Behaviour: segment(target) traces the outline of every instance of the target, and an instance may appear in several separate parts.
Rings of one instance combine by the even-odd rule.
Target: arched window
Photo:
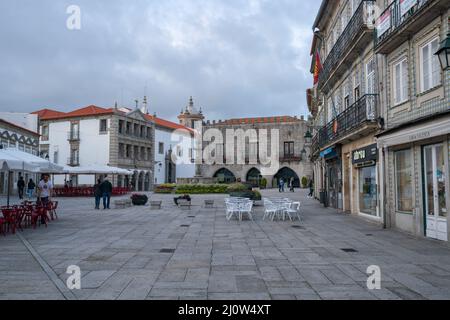
[[[221,183],[232,183],[236,182],[236,178],[234,174],[229,170],[225,168],[222,168],[215,173],[214,178],[218,178],[218,182]]]

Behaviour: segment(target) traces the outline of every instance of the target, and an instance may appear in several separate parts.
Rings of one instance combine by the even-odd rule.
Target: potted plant
[[[131,197],[131,198],[133,205],[138,206],[142,206],[146,205],[148,201],[148,197],[146,195],[140,194],[133,194]]]
[[[308,182],[308,178],[306,177],[302,177],[301,182],[303,188],[307,188]]]
[[[262,189],[266,189],[267,187],[267,179],[263,177],[260,181],[260,188]]]

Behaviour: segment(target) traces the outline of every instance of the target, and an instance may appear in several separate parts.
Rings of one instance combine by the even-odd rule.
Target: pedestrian
[[[99,178],[97,181],[97,184],[94,185],[94,189],[95,205],[95,209],[98,210],[100,209],[100,200],[102,197],[103,196],[101,188],[101,181]]]
[[[49,179],[49,175],[48,174],[44,174],[41,181],[39,183],[38,187],[40,200],[44,206],[46,206],[50,200],[52,195],[53,188],[53,184],[52,183]]]
[[[25,184],[25,182],[22,176],[20,176],[18,181],[17,184],[19,199],[23,199]]]
[[[112,194],[113,188],[112,184],[106,179],[101,183],[100,188],[100,190],[102,194],[103,198],[103,208],[106,209],[110,209],[110,199]]]
[[[314,184],[312,179],[310,179],[309,184],[309,191],[308,198],[312,198],[313,197],[314,189]]]
[[[27,187],[27,195],[29,199],[32,199],[34,191],[36,187],[36,185],[34,181],[32,180],[34,179],[29,179],[29,181]]]
[[[280,178],[279,183],[279,190],[280,194],[282,192],[284,192],[284,187],[285,183],[283,179],[284,178]]]
[[[289,183],[290,192],[295,192],[294,183],[294,179],[292,176]]]

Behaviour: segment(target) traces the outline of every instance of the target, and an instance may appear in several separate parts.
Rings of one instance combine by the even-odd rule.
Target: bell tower
[[[198,121],[203,121],[205,117],[204,116],[201,109],[197,110],[194,104],[193,98],[191,95],[189,102],[189,104],[184,108],[186,109],[182,109],[180,114],[178,117],[180,124],[185,126],[186,127],[194,129],[195,122]]]

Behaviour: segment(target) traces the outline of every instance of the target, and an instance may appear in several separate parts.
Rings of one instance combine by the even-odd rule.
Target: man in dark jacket
[[[106,179],[101,183],[100,187],[101,193],[102,191],[103,201],[103,205],[104,209],[110,209],[110,199],[112,194],[113,188],[112,184]]]
[[[95,205],[95,209],[98,210],[100,209],[100,199],[101,199],[103,195],[102,191],[100,187],[101,187],[101,181],[99,178],[96,185],[94,185],[94,189]]]
[[[17,184],[19,199],[23,199],[25,184],[25,182],[22,176],[20,176],[18,181]]]

